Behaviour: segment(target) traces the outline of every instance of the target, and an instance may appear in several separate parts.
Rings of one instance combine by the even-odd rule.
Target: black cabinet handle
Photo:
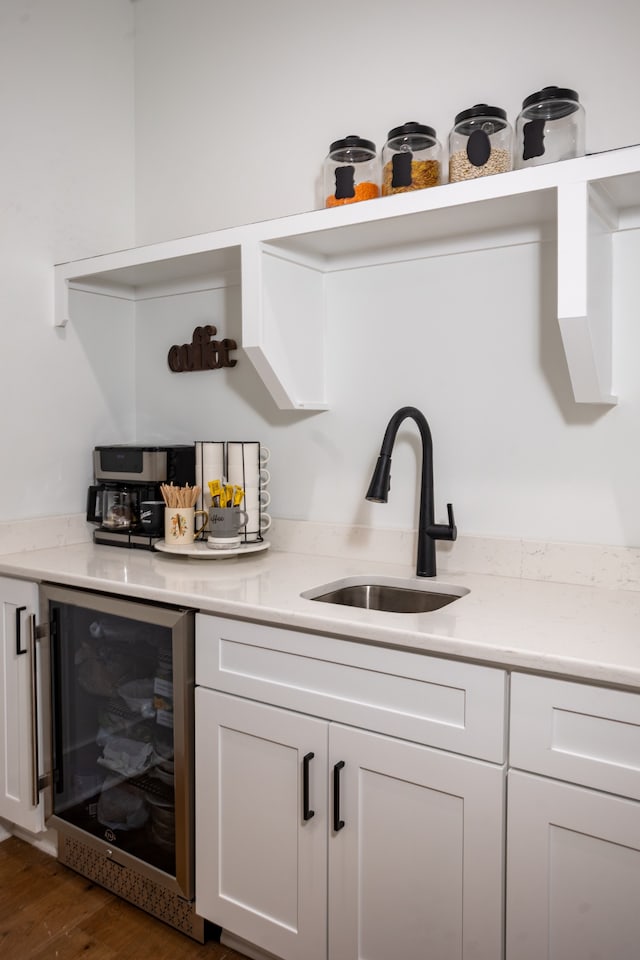
[[[21,606],[16,608],[16,655],[22,655],[28,652],[27,648],[22,649],[21,644],[21,615],[26,610],[26,606]]]
[[[345,766],[345,761],[339,761],[334,765],[333,782],[333,828],[336,833],[345,826],[345,821],[340,819],[340,772]]]
[[[306,821],[310,820],[315,814],[314,810],[310,809],[309,800],[309,770],[310,762],[314,757],[314,752],[308,752],[303,759],[303,819]]]

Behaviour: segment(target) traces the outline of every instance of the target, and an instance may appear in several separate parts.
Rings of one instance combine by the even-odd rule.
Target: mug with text
[[[142,501],[140,505],[140,524],[144,532],[150,536],[162,536],[164,521],[165,504],[163,500],[158,501]]]
[[[247,512],[238,506],[226,507],[218,507],[212,506],[209,510],[209,527],[210,531],[207,541],[208,547],[227,549],[241,545],[240,529],[247,524],[248,516]]]

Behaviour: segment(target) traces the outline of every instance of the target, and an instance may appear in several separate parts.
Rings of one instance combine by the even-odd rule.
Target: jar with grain
[[[455,182],[508,171],[512,169],[512,148],[513,132],[505,111],[499,107],[478,104],[457,114],[449,138],[449,182]]]
[[[516,122],[516,141],[515,164],[518,169],[581,156],[585,154],[585,113],[576,91],[551,85],[525,98]]]
[[[440,184],[442,165],[441,160],[442,148],[432,127],[414,122],[408,122],[389,131],[387,140],[382,151],[383,174],[382,181],[382,195],[384,196],[431,187]]]
[[[350,135],[332,143],[324,163],[323,173],[325,201],[325,207],[333,207],[378,197],[380,193],[380,164],[375,144],[356,135]]]

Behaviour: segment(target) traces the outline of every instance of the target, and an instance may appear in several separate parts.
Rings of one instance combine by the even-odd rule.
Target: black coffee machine
[[[143,513],[142,504],[162,502],[161,485],[167,483],[182,486],[195,484],[195,444],[164,446],[117,445],[97,446],[93,452],[94,476],[95,482],[88,490],[87,521],[99,524],[92,537],[96,543],[150,549],[164,536],[164,510],[146,508]]]

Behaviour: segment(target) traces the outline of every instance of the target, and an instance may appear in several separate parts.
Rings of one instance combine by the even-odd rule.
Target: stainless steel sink
[[[302,593],[303,598],[328,603],[395,613],[418,613],[435,611],[455,601],[469,592],[467,588],[436,582],[422,585],[419,581],[380,577],[352,577],[330,583]]]

